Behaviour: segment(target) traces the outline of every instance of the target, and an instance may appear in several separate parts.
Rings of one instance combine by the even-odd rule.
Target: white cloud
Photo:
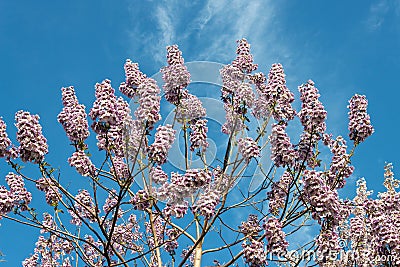
[[[386,0],[379,0],[379,1],[375,3],[370,6],[369,14],[368,18],[366,22],[368,29],[368,30],[375,31],[381,28],[385,20],[385,16],[388,12],[390,10],[389,6],[389,2]]]

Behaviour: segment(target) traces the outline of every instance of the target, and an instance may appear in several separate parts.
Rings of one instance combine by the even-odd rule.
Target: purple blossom
[[[75,167],[78,173],[79,173],[83,176],[94,176],[95,174],[96,169],[94,165],[91,161],[90,159],[83,150],[79,150],[79,151],[74,152],[70,158],[68,160],[71,166]]]
[[[317,262],[325,263],[328,261],[332,261],[332,257],[340,250],[339,242],[339,238],[337,233],[333,231],[329,230],[326,230],[321,232],[316,241],[317,249]]]
[[[15,125],[18,129],[17,134],[17,140],[20,144],[19,148],[18,148],[21,159],[24,163],[30,161],[30,162],[39,163],[43,161],[44,155],[48,153],[48,147],[46,138],[42,135],[42,128],[39,123],[39,115],[31,115],[29,112],[19,111],[15,114],[15,118],[16,122]]]
[[[183,123],[186,121],[191,122],[189,121],[194,121],[201,118],[206,116],[206,111],[204,107],[203,108],[202,103],[200,99],[194,95],[190,94],[188,94],[186,98],[182,99],[181,100],[179,104],[177,105],[176,114],[176,118],[178,122]]]
[[[277,218],[272,217],[267,219],[263,225],[263,227],[265,230],[265,235],[268,242],[267,246],[267,250],[273,254],[278,255],[283,252],[286,252],[288,245],[288,243],[285,238],[285,234],[282,230],[282,225]]]
[[[277,167],[284,166],[290,166],[293,164],[296,157],[296,151],[295,151],[288,135],[285,131],[287,125],[283,124],[273,124],[271,134],[269,138],[271,145],[271,158]]]
[[[268,265],[267,260],[267,254],[264,247],[264,243],[263,241],[259,241],[255,239],[251,239],[248,241],[243,242],[242,246],[243,250],[243,256],[246,263],[251,267],[256,267]]]
[[[333,186],[333,185],[337,188],[342,188],[346,184],[344,179],[350,177],[354,170],[354,167],[350,165],[350,157],[346,150],[347,149],[346,142],[341,136],[337,136],[336,140],[332,140],[329,145],[331,151],[333,155],[328,175],[329,185]]]
[[[337,191],[330,188],[326,183],[323,178],[323,173],[312,170],[305,170],[303,174],[303,194],[308,203],[311,205],[312,217],[317,220],[321,225],[323,220],[328,220],[334,225],[339,225],[346,217],[342,206],[339,200]]]
[[[312,80],[309,80],[307,83],[302,85],[298,88],[301,95],[300,98],[302,102],[302,108],[298,115],[303,126],[305,131],[313,135],[313,140],[317,140],[321,139],[322,135],[326,129],[326,125],[325,121],[327,116],[327,112],[325,110],[323,105],[319,100],[320,95]]]
[[[289,194],[290,186],[293,180],[293,176],[287,171],[285,171],[281,176],[279,181],[272,184],[271,191],[267,193],[267,198],[269,201],[269,209],[272,214],[277,215],[279,214],[279,210],[283,208],[284,208],[288,194]]]
[[[245,38],[241,38],[243,39],[237,41],[238,44],[236,52],[237,56],[235,60],[232,63],[232,65],[238,68],[244,73],[250,73],[258,68],[258,65],[253,63],[253,57],[251,53],[250,52],[250,45]]]
[[[139,99],[139,106],[135,112],[136,117],[142,124],[147,126],[150,130],[153,129],[155,123],[161,119],[160,112],[160,90],[155,80],[150,78],[146,78],[137,88],[137,92]]]
[[[150,198],[148,194],[145,190],[140,190],[132,197],[130,202],[131,202],[134,208],[135,209],[140,210],[144,210],[150,207],[151,203],[150,202]]]
[[[292,120],[296,114],[295,110],[292,108],[291,104],[294,100],[294,96],[292,92],[287,88],[286,83],[284,71],[282,65],[278,63],[272,65],[268,75],[267,85],[260,82],[266,79],[261,75],[258,79],[256,85],[258,97],[255,101],[253,112],[254,115],[257,119],[270,117],[271,113],[276,121],[287,120]]]
[[[161,185],[167,182],[168,180],[168,175],[162,170],[161,166],[156,166],[158,167],[152,167],[150,171],[150,176],[153,182],[157,184]]]
[[[182,54],[177,45],[167,46],[167,59],[168,65],[160,70],[163,74],[162,78],[166,82],[163,86],[165,93],[165,97],[167,101],[175,105],[178,105],[182,99],[186,98],[186,93],[184,89],[189,85],[190,81],[190,74],[184,64],[184,60]]]
[[[94,222],[97,210],[92,198],[87,190],[80,190],[78,194],[75,197],[75,199],[74,208],[69,210],[69,212],[72,218],[71,223],[72,224],[77,225],[81,225],[82,223],[81,218],[85,219],[89,219],[90,222]]]
[[[177,241],[178,236],[179,238],[179,233],[177,229],[171,228],[166,230],[166,234],[168,237],[167,241],[165,243],[164,248],[167,252],[172,253],[177,249],[179,245]]]
[[[45,194],[46,202],[50,205],[55,207],[62,198],[62,196],[60,193],[58,188],[53,181],[49,178],[42,177],[36,181],[36,186],[39,190],[44,192]]]
[[[130,176],[130,171],[128,166],[127,163],[126,164],[123,157],[121,157],[116,156],[112,158],[113,165],[110,168],[111,173],[112,173],[117,180],[122,181],[126,181]]]
[[[174,142],[175,137],[175,133],[176,131],[171,127],[173,126],[167,124],[167,125],[163,126],[159,126],[155,135],[155,140],[153,144],[149,146],[147,150],[149,159],[155,163],[160,165],[165,163],[167,159],[168,152],[171,147],[173,142]]]
[[[76,98],[74,87],[70,85],[70,87],[62,87],[62,99],[64,107],[62,111],[59,113],[58,118],[59,123],[62,125],[69,139],[73,142],[77,142],[84,141],[89,135],[87,116],[84,105],[79,104],[77,97]]]
[[[172,216],[176,217],[177,219],[181,218],[185,217],[184,216],[187,212],[189,205],[188,207],[188,202],[184,200],[177,200],[174,202],[168,202],[163,210],[163,214],[168,218],[169,218]]]
[[[109,193],[109,194],[103,206],[103,210],[106,215],[113,213],[110,215],[114,216],[113,211],[117,206],[118,204],[118,197],[117,193],[115,189],[112,189]],[[123,214],[121,208],[119,207],[117,216],[120,218]]]
[[[361,143],[374,132],[373,126],[372,126],[370,121],[370,117],[367,111],[368,102],[365,95],[361,95],[355,94],[349,101],[349,106],[348,104],[349,111],[348,116],[349,114],[349,122],[348,127],[350,140],[354,140],[355,144]]]
[[[138,63],[134,63],[129,59],[127,59],[125,64],[124,65],[125,74],[126,80],[120,84],[119,90],[125,95],[130,98],[132,98],[135,96],[137,87],[146,79],[146,75],[142,73],[139,69],[139,67]]]
[[[0,119],[0,157],[10,156],[8,150],[12,143],[7,134],[6,129],[6,125],[1,116]]]
[[[117,100],[115,94],[115,90],[111,86],[111,81],[107,79],[100,84],[97,82],[95,86],[96,90],[96,99],[93,106],[90,110],[89,115],[93,121],[92,128],[97,134],[106,132],[107,128],[111,126],[116,124],[117,120],[117,111],[116,113],[117,105]]]
[[[189,139],[191,144],[190,146],[190,150],[193,151],[196,149],[200,149],[203,153],[209,145],[207,141],[207,131],[208,133],[207,121],[206,119],[202,119],[200,120],[196,120],[196,122],[190,125],[191,132],[190,133],[190,137]]]
[[[252,157],[258,157],[260,154],[260,150],[256,142],[250,137],[245,137],[247,138],[240,138],[238,141],[238,148],[239,152],[248,163]]]
[[[27,210],[27,205],[31,202],[32,198],[32,196],[30,192],[29,193],[25,187],[25,185],[22,176],[18,175],[15,174],[10,172],[6,176],[6,178],[5,178],[10,189],[10,191],[13,196],[14,201],[14,205],[21,208],[22,211]]]
[[[0,220],[2,216],[2,215],[6,215],[8,213],[13,209],[14,205],[14,198],[13,194],[9,191],[8,192],[7,188],[1,185],[0,186]]]
[[[149,222],[145,222],[146,231],[149,236],[147,238],[150,248],[154,248],[157,246],[156,245],[155,241],[157,241],[157,245],[159,245],[163,242],[164,238],[165,226],[165,222],[161,216],[157,214],[153,214],[153,219],[152,224]],[[153,233],[152,225],[153,223],[154,231],[156,233]]]
[[[193,206],[193,211],[203,216],[208,220],[212,218],[215,214],[215,210],[217,205],[219,204],[220,197],[220,192],[219,192],[215,190],[206,190],[201,194],[196,202]]]
[[[240,232],[246,236],[249,237],[256,238],[262,230],[261,226],[260,226],[258,217],[254,214],[250,214],[248,217],[247,221],[242,222],[240,226],[239,227]]]

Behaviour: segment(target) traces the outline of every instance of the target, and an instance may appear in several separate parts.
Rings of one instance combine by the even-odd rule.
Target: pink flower
[[[22,211],[27,210],[27,205],[31,202],[32,198],[32,196],[30,192],[29,193],[25,187],[25,185],[22,176],[18,175],[15,174],[10,172],[6,175],[6,179],[8,186],[9,184],[10,191],[13,196],[14,201],[14,205],[21,208]]]
[[[240,138],[238,141],[238,148],[239,152],[248,163],[252,157],[258,157],[260,154],[260,150],[256,142],[250,137],[245,137],[247,138]]]
[[[299,91],[301,94],[300,98],[302,102],[302,108],[298,115],[303,126],[305,131],[313,135],[313,140],[317,140],[321,139],[322,135],[326,129],[326,125],[325,121],[327,116],[327,112],[325,110],[323,105],[319,100],[320,95],[312,80],[310,80],[305,84],[299,86]]]
[[[0,119],[0,157],[4,157],[9,155],[9,154],[8,150],[11,145],[11,141],[8,136],[6,130],[6,125],[1,116]]]
[[[152,167],[150,171],[150,176],[153,182],[161,185],[167,182],[168,180],[168,175],[162,170],[161,166],[156,166],[158,167]]]
[[[83,176],[93,176],[95,175],[95,171],[96,169],[94,165],[91,161],[90,159],[83,150],[79,150],[79,151],[74,152],[70,158],[69,157],[68,161],[70,164],[70,166],[74,166],[76,168],[77,172],[81,174]]]
[[[265,80],[262,74],[256,81],[256,86],[258,94],[258,97],[255,102],[253,113],[256,118],[267,118],[272,114],[276,121],[287,120],[285,121],[292,120],[296,114],[295,110],[292,108],[291,104],[294,100],[294,96],[292,92],[287,88],[286,83],[284,71],[282,65],[278,63],[272,65],[268,75],[267,85],[261,82]]]
[[[274,162],[276,166],[290,166],[293,164],[296,157],[296,153],[291,142],[289,137],[285,131],[286,125],[284,124],[273,124],[271,134],[269,138],[271,145],[271,158]]]
[[[17,139],[20,144],[19,149],[21,160],[25,162],[30,161],[30,162],[39,163],[43,161],[44,155],[48,153],[48,147],[46,138],[42,135],[42,128],[39,123],[39,115],[32,115],[28,112],[18,111],[15,115],[16,124],[15,124],[18,130],[17,133]]]
[[[373,126],[372,126],[370,121],[370,117],[367,112],[367,108],[368,102],[366,96],[355,94],[349,101],[349,106],[348,104],[349,111],[348,116],[349,114],[349,122],[348,126],[350,139],[353,140],[357,144],[362,142],[374,132]]]
[[[182,99],[181,100],[179,104],[177,105],[176,114],[176,118],[178,122],[184,123],[184,121],[186,121],[191,122],[206,116],[206,111],[202,104],[201,100],[194,95],[190,94],[188,94],[186,98]]]
[[[199,148],[203,153],[209,145],[207,141],[207,131],[208,133],[207,121],[206,119],[202,119],[200,120],[196,120],[196,122],[190,125],[191,132],[190,133],[190,141],[191,145],[190,146],[190,150],[193,151]]]
[[[102,133],[106,131],[107,127],[111,126],[116,124],[117,118],[116,110],[117,108],[117,100],[115,96],[115,90],[111,86],[111,81],[107,79],[100,84],[97,82],[95,86],[96,90],[96,99],[89,113],[89,115],[94,122],[93,122],[92,126],[93,130],[97,133]]]
[[[69,212],[72,218],[71,223],[72,224],[77,225],[81,225],[82,223],[81,218],[85,219],[89,219],[90,223],[95,221],[96,211],[96,207],[90,194],[87,190],[80,190],[78,194],[75,197],[74,209],[69,210]]]
[[[146,78],[137,88],[137,92],[139,99],[139,106],[135,112],[135,115],[139,121],[141,121],[143,125],[147,125],[150,130],[153,129],[153,125],[161,119],[160,112],[160,90],[155,80],[150,78]]]
[[[267,250],[273,254],[278,255],[280,254],[278,253],[286,252],[288,245],[288,243],[285,238],[285,234],[282,230],[282,226],[278,219],[273,217],[267,219],[263,225],[263,227],[265,231],[266,238],[268,242],[267,246]]]
[[[8,213],[13,209],[14,205],[14,197],[12,193],[6,189],[7,188],[1,185],[0,188],[0,220],[2,216],[2,215],[6,215]]]
[[[288,196],[289,192],[290,186],[293,180],[292,174],[291,174],[287,171],[285,171],[278,182],[275,182],[272,184],[271,191],[267,193],[267,198],[269,201],[269,209],[272,214],[277,215],[279,214],[279,209],[280,209],[284,208],[287,196]]]
[[[176,132],[172,127],[171,125],[166,125],[164,126],[159,126],[155,135],[155,140],[153,144],[149,146],[147,150],[148,152],[149,160],[153,161],[155,163],[160,165],[165,163],[167,159],[168,151],[170,149],[175,138],[175,132]]]
[[[244,73],[250,73],[258,68],[258,64],[253,64],[253,57],[251,53],[250,52],[250,45],[245,38],[241,38],[243,39],[237,41],[238,44],[236,52],[237,56],[235,60],[232,63],[232,65],[238,68]]]
[[[143,82],[146,77],[146,75],[142,73],[139,69],[139,65],[137,63],[133,63],[130,59],[127,59],[125,64],[124,65],[125,75],[126,79],[125,82],[121,83],[119,90],[125,95],[130,98],[132,98],[135,96],[137,87]]]
[[[41,191],[45,192],[45,196],[46,200],[47,203],[52,206],[56,206],[60,200],[61,200],[62,196],[59,191],[59,190],[52,180],[49,178],[42,177],[36,181],[36,187]]]
[[[219,192],[215,190],[206,190],[206,191],[202,193],[196,202],[193,206],[193,211],[203,216],[208,220],[213,216],[214,216],[216,207],[219,203],[220,197],[221,197]]]
[[[84,141],[89,135],[87,116],[84,105],[79,104],[77,97],[76,98],[74,87],[70,86],[71,87],[62,88],[62,98],[64,107],[58,116],[58,120],[63,127],[69,139],[74,142]]]
[[[267,260],[267,254],[264,247],[264,242],[262,241],[258,241],[255,239],[251,239],[248,241],[243,242],[242,246],[243,250],[243,255],[245,262],[249,264],[250,267],[256,267],[268,265]]]

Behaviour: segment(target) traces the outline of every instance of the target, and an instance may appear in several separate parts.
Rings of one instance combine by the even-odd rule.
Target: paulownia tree
[[[176,45],[167,47],[167,66],[162,68],[163,96],[155,80],[142,73],[137,64],[128,59],[124,65],[126,78],[118,89],[126,98],[116,96],[109,79],[95,85],[96,99],[87,115],[84,105],[80,104],[72,86],[62,88],[62,110],[57,117],[72,146],[69,163],[81,177],[78,183],[81,189],[75,192],[68,185],[70,181],[44,158],[49,149],[37,116],[25,111],[18,111],[15,116],[17,146],[7,136],[5,122],[0,118],[0,156],[9,164],[10,171],[5,178],[8,187],[0,185],[0,218],[21,223],[41,230],[32,254],[22,262],[23,267],[44,266],[263,266],[269,265],[292,266],[308,265],[331,266],[400,266],[400,199],[390,163],[385,168],[384,184],[388,190],[372,200],[364,179],[358,181],[357,195],[353,200],[342,200],[338,193],[355,170],[350,161],[357,146],[373,133],[365,96],[355,94],[349,101],[349,149],[344,137],[327,134],[326,120],[327,112],[319,99],[320,95],[312,79],[299,86],[301,108],[298,112],[293,108],[294,94],[287,88],[282,64],[273,64],[267,76],[258,71],[247,41],[243,39],[238,41],[235,59],[220,70],[223,83],[220,95],[226,116],[218,143],[224,145],[222,156],[211,162],[206,153],[209,145],[207,112],[199,98],[190,92],[191,77],[180,51]],[[181,137],[184,168],[178,169],[168,165],[169,149]],[[175,107],[173,124],[162,124],[160,105],[162,97]],[[292,236],[311,226],[316,236],[303,244],[291,245]],[[246,189],[255,168],[263,178],[255,190]],[[22,164],[37,165],[38,173],[23,173]],[[32,207],[32,197],[43,199],[48,207]],[[88,146],[89,127],[97,140],[97,148]],[[261,122],[256,129],[248,127],[253,119]],[[302,130],[288,131],[288,125],[297,124]],[[201,160],[202,167],[192,167],[193,160]],[[38,190],[27,190],[26,183],[33,183]],[[127,98],[136,103],[132,113]],[[266,159],[263,153],[270,149],[271,156]]]

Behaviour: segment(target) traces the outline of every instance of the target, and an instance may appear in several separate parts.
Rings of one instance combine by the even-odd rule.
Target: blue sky
[[[178,44],[182,51],[186,61],[207,60],[227,64],[235,57],[236,40],[245,37],[250,43],[255,60],[261,71],[267,72],[272,63],[279,62],[283,64],[287,77],[288,87],[297,94],[297,86],[311,78],[315,81],[328,114],[328,130],[334,134],[347,136],[347,101],[355,93],[366,94],[369,101],[369,111],[376,133],[359,146],[353,160],[356,170],[353,180],[349,181],[349,191],[354,190],[355,178],[366,177],[369,187],[376,191],[382,191],[384,161],[393,162],[395,174],[400,164],[398,154],[400,147],[396,133],[400,130],[398,113],[400,60],[400,0],[308,1],[212,1],[97,1],[0,1],[0,80],[0,114],[7,123],[10,136],[14,133],[13,118],[16,111],[23,109],[40,115],[44,133],[49,142],[50,154],[47,159],[72,175],[65,162],[71,151],[61,126],[57,122],[56,117],[61,109],[60,87],[74,85],[79,99],[89,109],[94,99],[94,84],[108,77],[116,89],[124,79],[123,65],[127,57],[139,63],[142,71],[151,76],[164,66],[165,45]],[[26,227],[12,226],[2,219],[0,230],[0,249],[9,256],[4,266],[16,266],[32,251],[37,233]],[[0,163],[0,173],[3,177],[8,171],[7,166]],[[12,236],[17,242],[12,246],[8,239]]]

